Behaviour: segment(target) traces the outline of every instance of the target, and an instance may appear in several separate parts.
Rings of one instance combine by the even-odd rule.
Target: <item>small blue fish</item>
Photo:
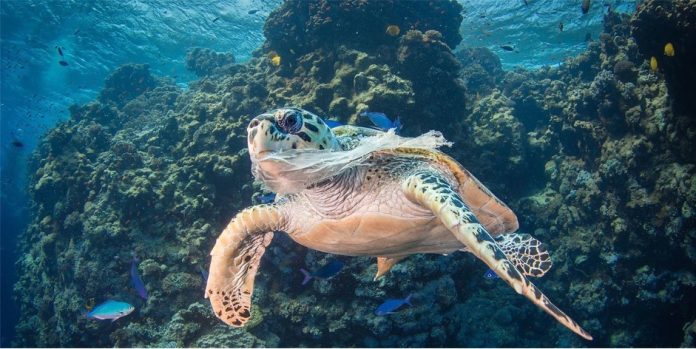
[[[384,113],[378,112],[371,112],[367,111],[369,112],[364,112],[359,115],[364,116],[369,118],[372,123],[379,129],[383,131],[387,131],[390,129],[394,129],[396,134],[398,134],[403,126],[401,122],[399,117],[397,116],[396,120],[392,122]]]
[[[275,201],[276,195],[275,193],[268,193],[270,194],[260,195],[259,194],[258,199],[260,203],[266,204],[271,203]]]
[[[130,273],[131,275],[131,280],[139,296],[145,300],[147,300],[148,296],[147,290],[143,282],[138,273],[137,268],[137,264],[138,260],[134,255],[132,260]]]
[[[310,280],[314,278],[323,279],[328,279],[336,275],[344,267],[344,263],[339,260],[335,259],[330,262],[316,271],[311,273],[301,267],[300,271],[304,274],[304,278],[302,284],[303,285],[307,284]]]
[[[326,119],[328,120],[324,120],[325,124],[330,128],[333,128],[341,126],[345,125],[342,122],[334,120],[330,120]]]
[[[496,279],[500,278],[492,269],[488,269],[484,274],[484,278],[489,279]]]
[[[375,315],[379,316],[383,316],[394,313],[401,307],[406,304],[411,305],[411,299],[413,294],[409,294],[405,299],[389,299],[376,308]]]
[[[124,302],[112,300],[108,300],[103,303],[97,306],[85,315],[86,317],[99,320],[105,320],[109,319],[113,321],[112,322],[133,312],[135,308],[131,304]]]

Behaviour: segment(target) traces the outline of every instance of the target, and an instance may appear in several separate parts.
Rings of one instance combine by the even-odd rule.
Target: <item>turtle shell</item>
[[[518,219],[512,210],[498,198],[484,185],[458,162],[449,156],[439,151],[414,148],[398,148],[382,151],[394,154],[396,156],[413,156],[427,159],[435,165],[449,171],[456,180],[457,187],[456,189],[466,204],[473,212],[478,220],[493,237],[503,234],[515,232],[519,227]]]
[[[519,227],[518,219],[512,210],[498,198],[475,177],[458,162],[449,156],[439,151],[416,148],[399,147],[399,148],[378,151],[378,153],[387,153],[393,156],[408,157],[415,157],[424,159],[445,170],[450,172],[456,180],[457,190],[464,201],[487,231],[494,237],[516,231]],[[382,132],[382,131],[351,125],[345,125],[333,129],[334,134],[339,138],[339,142],[349,148],[353,145],[351,141],[361,136],[373,136]]]

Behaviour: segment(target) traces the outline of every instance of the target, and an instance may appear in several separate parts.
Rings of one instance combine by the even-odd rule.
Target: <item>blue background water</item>
[[[87,102],[95,97],[108,73],[121,64],[132,62],[149,64],[154,74],[171,76],[183,84],[195,78],[185,69],[184,60],[186,50],[195,46],[233,52],[239,63],[248,60],[253,52],[263,41],[263,25],[265,18],[280,2],[271,0],[258,1],[242,0],[226,3],[215,1],[22,1],[0,1],[1,12],[0,124],[1,234],[0,238],[1,272],[1,346],[9,345],[18,312],[11,297],[12,285],[15,281],[16,239],[26,224],[28,203],[24,188],[26,181],[26,162],[41,135],[58,122],[68,118],[68,105]],[[545,65],[559,64],[566,57],[578,54],[586,47],[585,38],[588,32],[596,40],[601,30],[602,15],[608,3],[617,11],[630,12],[635,8],[635,1],[593,1],[590,13],[582,16],[579,1],[562,0],[556,1],[528,0],[529,6],[521,0],[464,0],[464,20],[461,27],[462,45],[472,47],[487,46],[500,56],[504,68],[511,69],[517,66],[532,69]],[[56,46],[62,47],[68,66],[60,66]],[[504,44],[512,44],[516,52],[503,51],[499,46]],[[23,149],[12,146],[13,138],[25,143]],[[563,32],[558,29],[560,21],[564,24]],[[249,10],[259,10],[252,15]]]

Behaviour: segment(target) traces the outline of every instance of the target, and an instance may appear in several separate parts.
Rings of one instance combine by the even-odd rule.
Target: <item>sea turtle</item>
[[[551,266],[548,252],[543,244],[527,234],[513,234],[519,227],[514,213],[458,162],[418,138],[409,139],[371,129],[347,125],[330,129],[319,116],[298,108],[281,108],[256,116],[248,125],[248,148],[256,178],[280,194],[274,203],[254,206],[239,212],[221,233],[214,246],[205,296],[210,299],[214,313],[228,325],[240,327],[249,320],[254,279],[262,256],[276,231],[284,231],[295,241],[309,248],[338,255],[378,257],[377,277],[383,276],[397,261],[416,253],[435,253],[446,254],[461,250],[470,252],[481,260],[512,287],[574,332],[588,340],[593,338],[568,316],[555,306],[526,276],[543,276]],[[431,140],[442,135],[430,131]],[[349,160],[342,159],[343,154],[352,154]]]

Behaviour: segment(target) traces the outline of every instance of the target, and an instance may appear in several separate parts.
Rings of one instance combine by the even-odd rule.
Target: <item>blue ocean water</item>
[[[588,34],[597,41],[602,28],[603,15],[609,7],[616,12],[629,13],[635,11],[637,1],[590,1],[590,11],[583,15],[580,9],[580,2],[564,1],[523,1],[487,0],[464,0],[464,18],[460,32],[463,37],[462,45],[468,47],[487,47],[499,56],[504,69],[511,69],[517,66],[532,69],[548,65],[557,65],[567,58],[575,56],[586,48]],[[513,52],[502,50],[500,45],[510,44],[517,49]],[[563,31],[559,30],[559,23],[563,23]]]
[[[128,63],[148,63],[152,74],[171,78],[181,86],[186,86],[199,78],[185,67],[186,51],[193,47],[209,48],[218,52],[232,52],[238,63],[248,62],[264,41],[263,26],[268,15],[280,5],[280,1],[237,1],[225,3],[214,1],[79,1],[0,1],[0,132],[1,228],[0,253],[2,257],[1,276],[2,315],[1,346],[7,346],[13,338],[19,311],[11,291],[16,280],[17,243],[30,218],[30,204],[26,189],[28,182],[27,163],[41,136],[61,122],[69,119],[69,105],[86,103],[96,98],[109,74],[120,65]],[[503,68],[509,71],[519,67],[532,71],[547,66],[557,66],[569,58],[584,52],[588,46],[588,37],[597,42],[603,27],[603,18],[609,8],[619,13],[633,13],[637,1],[592,1],[589,13],[583,16],[578,1],[548,1],[462,0],[463,16],[460,32],[463,39],[458,47],[486,47],[499,57]],[[504,50],[502,46],[515,47],[512,51]]]

